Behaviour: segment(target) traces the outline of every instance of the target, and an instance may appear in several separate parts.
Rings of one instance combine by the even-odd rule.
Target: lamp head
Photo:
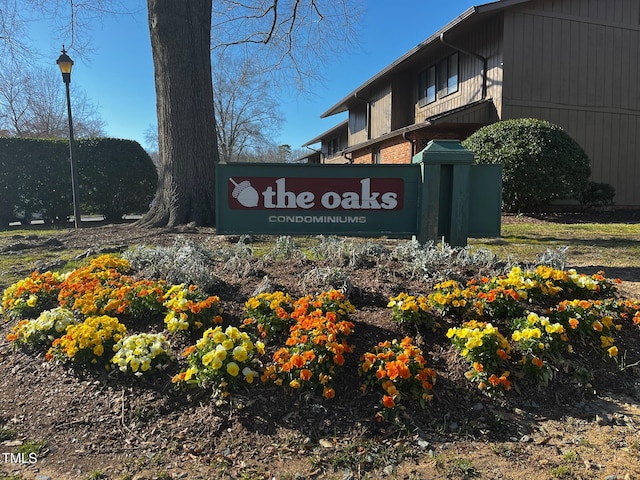
[[[70,83],[72,67],[74,63],[72,59],[68,56],[65,49],[63,44],[62,52],[56,62],[58,65],[62,74],[63,79],[64,83]]]

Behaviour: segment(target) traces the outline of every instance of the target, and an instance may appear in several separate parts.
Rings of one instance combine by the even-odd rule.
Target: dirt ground
[[[422,340],[422,346],[438,376],[434,400],[424,409],[409,405],[400,423],[377,422],[372,414],[377,398],[358,392],[357,355],[381,340],[400,338],[409,332],[391,321],[387,300],[401,291],[424,291],[424,285],[400,275],[391,263],[383,268],[362,268],[352,272],[355,334],[356,355],[347,361],[344,377],[336,387],[336,398],[330,401],[312,396],[292,396],[271,385],[261,385],[235,395],[230,403],[216,404],[207,392],[175,390],[170,383],[171,373],[154,381],[125,380],[106,374],[80,374],[40,357],[12,349],[5,338],[14,323],[0,321],[0,479],[137,479],[344,479],[387,478],[409,479],[472,478],[495,479],[640,479],[640,367],[640,331],[619,340],[628,354],[618,368],[595,363],[592,388],[580,388],[560,375],[545,389],[514,380],[514,388],[503,397],[489,399],[463,378],[467,367],[443,340],[444,332]],[[180,238],[208,245],[231,241],[206,228],[139,230],[121,224],[64,232],[44,246],[41,240],[18,239],[30,248],[84,249],[88,252],[119,251],[133,244],[171,245]],[[302,263],[277,262],[241,280],[229,277],[215,294],[220,296],[226,324],[240,324],[243,304],[268,274],[273,286],[296,297],[309,293],[301,288],[300,273],[310,266]],[[640,278],[625,281],[619,288],[622,296],[640,299]],[[32,457],[13,454],[18,446],[40,441],[40,448]],[[555,217],[543,217],[526,221],[561,221]],[[602,266],[609,278],[616,273]]]

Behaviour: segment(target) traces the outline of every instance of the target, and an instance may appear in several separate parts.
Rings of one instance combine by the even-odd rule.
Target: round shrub
[[[503,191],[502,196],[503,209],[513,212],[529,212],[538,210],[556,199],[579,199],[586,186],[590,172],[589,159],[583,149],[563,130],[558,126],[546,121],[529,118],[500,121],[482,128],[461,143],[464,147],[474,152],[476,164],[502,164]]]

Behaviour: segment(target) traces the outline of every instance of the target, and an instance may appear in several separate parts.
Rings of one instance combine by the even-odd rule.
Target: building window
[[[327,157],[332,157],[336,156],[339,152],[340,145],[340,141],[339,137],[335,137],[327,142]]]
[[[459,87],[458,72],[459,68],[458,63],[458,53],[455,53],[440,61],[437,65],[433,65],[419,74],[418,81],[418,106],[422,107],[435,101],[437,97],[440,98],[448,95],[457,92]]]
[[[420,73],[418,83],[419,93],[418,91],[419,106],[421,107],[435,101],[436,99],[436,69],[435,65],[430,67],[426,70]]]
[[[438,66],[438,89],[440,96],[445,96],[458,91],[458,53],[454,53],[440,62]]]

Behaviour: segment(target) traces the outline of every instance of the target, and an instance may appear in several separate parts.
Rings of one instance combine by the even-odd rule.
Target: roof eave
[[[497,0],[494,2],[488,3],[477,6],[473,6],[451,21],[435,33],[402,56],[384,69],[379,72],[335,104],[319,117],[324,118],[349,110],[349,101],[355,98],[373,83],[382,78],[401,64],[433,42],[439,41],[440,37],[450,31],[455,27],[475,14],[490,12],[496,10],[503,9],[510,6],[526,2],[531,0]]]
[[[473,6],[468,9],[431,36],[406,53],[388,66],[369,79],[321,115],[320,118],[325,118],[348,110],[347,102],[353,98],[357,98],[358,94],[360,93],[374,82],[388,74],[391,71],[435,40],[439,39],[440,35],[445,33],[468,17],[474,14],[478,7]]]
[[[331,128],[322,133],[310,140],[301,146],[306,147],[322,141],[322,139],[337,131],[342,128],[346,127],[348,123],[348,119],[345,119]]]

